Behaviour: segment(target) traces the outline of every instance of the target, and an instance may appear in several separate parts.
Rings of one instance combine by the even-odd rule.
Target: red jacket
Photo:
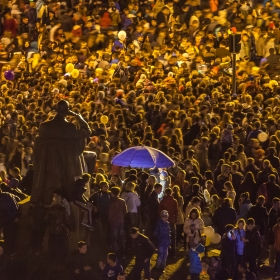
[[[110,203],[108,211],[108,218],[110,226],[114,227],[124,223],[124,217],[127,213],[127,208],[125,200],[122,199],[118,197],[114,197],[110,199]]]
[[[110,16],[108,12],[105,12],[100,20],[100,26],[103,28],[107,28],[111,26],[111,20]]]
[[[159,209],[159,213],[163,210],[164,210],[168,211],[169,215],[168,221],[170,222],[168,223],[174,224],[177,222],[178,216],[178,204],[176,199],[175,199],[171,196],[164,196],[161,202],[160,201]]]
[[[17,32],[17,25],[15,20],[13,19],[5,19],[4,22],[4,32],[7,31],[9,31],[15,36]]]

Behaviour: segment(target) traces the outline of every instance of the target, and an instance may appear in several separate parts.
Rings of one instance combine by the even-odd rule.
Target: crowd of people
[[[84,151],[85,173],[77,179],[70,195],[57,188],[51,194],[52,204],[47,206],[39,199],[32,202],[30,213],[32,220],[32,234],[31,253],[37,255],[42,253],[43,238],[47,229],[49,237],[48,246],[49,262],[64,263],[73,279],[95,279],[93,264],[87,251],[88,244],[83,241],[79,242],[77,251],[68,258],[68,237],[74,229],[71,220],[73,206],[83,209],[84,216],[81,224],[87,230],[98,234],[100,241],[108,251],[107,262],[100,262],[99,266],[103,279],[125,279],[122,260],[132,255],[136,257],[133,280],[141,279],[142,269],[146,279],[151,279],[151,257],[157,251],[156,267],[162,274],[166,266],[167,257],[176,259],[179,247],[186,249],[191,279],[198,279],[203,267],[198,255],[204,251],[205,243],[204,227],[212,226],[221,237],[220,257],[210,257],[208,273],[211,279],[259,279],[259,268],[263,265],[266,249],[269,249],[269,262],[275,277],[280,276],[280,190],[278,173],[280,166],[280,87],[278,83],[280,26],[280,1],[185,0],[105,1],[77,0],[61,2],[38,0],[34,1],[2,1],[0,12],[0,92],[0,139],[0,219],[4,244],[0,243],[0,279],[9,279],[7,258],[17,252],[18,228],[21,218],[19,203],[27,201],[32,192],[33,173],[36,168],[34,149],[41,123],[53,118],[58,103],[64,102],[72,110],[63,116],[83,130],[86,143]],[[174,167],[148,170],[123,168],[111,164],[112,158],[127,148],[139,145],[153,147],[167,154],[175,162]],[[240,51],[237,55],[236,92],[232,92],[232,56],[229,50],[231,34],[241,34]]]

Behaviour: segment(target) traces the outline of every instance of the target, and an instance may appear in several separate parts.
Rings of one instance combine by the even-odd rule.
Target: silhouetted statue
[[[83,152],[86,142],[86,138],[90,136],[91,131],[87,123],[80,114],[77,114],[69,110],[69,105],[67,101],[62,100],[57,103],[57,113],[54,118],[41,124],[39,130],[39,136],[36,138],[34,148],[34,176],[31,197],[31,202],[34,202],[38,198],[42,199],[42,203],[45,205],[50,205],[53,197],[53,191],[58,188],[60,188],[64,191],[66,195],[71,193],[75,180],[79,176],[83,174],[84,165]],[[77,122],[79,126],[79,129],[74,124],[67,121],[65,116],[75,116]]]

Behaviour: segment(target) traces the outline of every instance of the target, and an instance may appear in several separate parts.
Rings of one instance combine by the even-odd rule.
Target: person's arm
[[[91,130],[88,124],[83,118],[81,115],[82,114],[78,114],[72,111],[69,111],[69,115],[72,116],[73,116],[77,119],[76,120],[82,129],[84,129],[86,133],[86,137],[89,137],[91,133]]]

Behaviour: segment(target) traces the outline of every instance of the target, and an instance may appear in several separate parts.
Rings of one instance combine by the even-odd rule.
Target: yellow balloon
[[[106,124],[108,123],[108,117],[105,115],[103,115],[100,119],[101,123]]]
[[[80,73],[78,69],[74,69],[71,74],[73,78],[78,78]]]
[[[205,243],[205,247],[208,247],[209,246],[211,242],[210,243],[210,238],[208,237],[206,237]]]
[[[72,73],[72,72],[74,69],[74,65],[71,63],[69,63],[67,64],[65,69],[67,73]]]

